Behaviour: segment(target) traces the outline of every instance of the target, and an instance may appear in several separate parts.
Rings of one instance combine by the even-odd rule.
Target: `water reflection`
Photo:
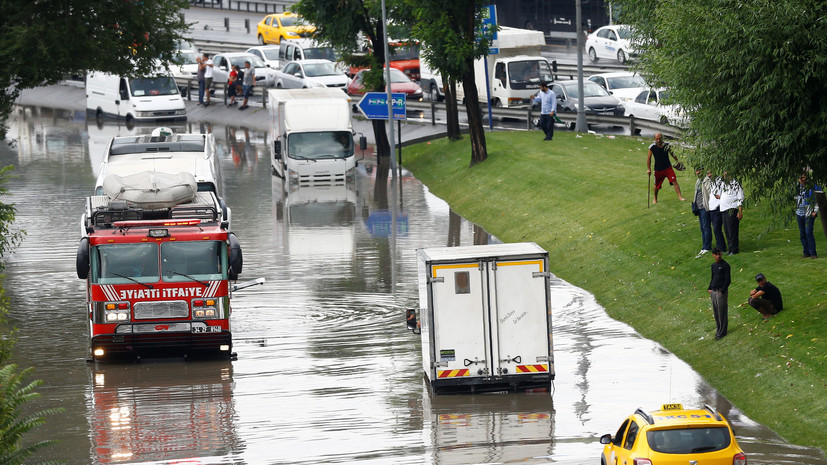
[[[497,239],[459,217],[408,173],[389,178],[386,166],[368,155],[361,161],[353,184],[328,189],[296,191],[270,175],[266,131],[201,122],[186,123],[186,131],[215,133],[227,203],[233,208],[233,224],[244,249],[244,280],[266,277],[266,284],[234,294],[233,323],[238,360],[227,364],[169,362],[93,367],[84,362],[87,345],[83,301],[84,283],[74,275],[77,221],[95,180],[96,158],[110,134],[123,134],[124,128],[85,122],[77,111],[19,108],[11,119],[10,135],[19,141],[15,149],[0,148],[0,165],[15,164],[17,176],[8,186],[19,210],[18,222],[29,234],[19,250],[8,260],[4,284],[12,307],[10,322],[20,328],[17,363],[36,368],[35,376],[45,381],[38,407],[65,407],[67,412],[34,433],[30,440],[56,439],[61,442],[44,457],[73,463],[162,462],[319,464],[324,463],[597,463],[601,449],[597,437],[616,430],[621,420],[637,407],[654,408],[669,400],[694,406],[708,403],[728,415],[751,464],[827,464],[816,450],[792,446],[733,407],[683,362],[623,324],[609,319],[591,295],[556,279],[552,288],[556,380],[553,394],[431,396],[421,374],[419,337],[405,330],[404,310],[417,307],[415,248],[494,243]]]

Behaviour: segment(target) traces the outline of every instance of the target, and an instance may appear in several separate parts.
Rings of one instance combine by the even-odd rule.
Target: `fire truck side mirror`
[[[243,259],[241,247],[236,235],[233,233],[229,233],[228,238],[230,247],[229,254],[229,280],[237,280],[240,273],[241,275],[243,264]]]
[[[78,278],[84,280],[88,278],[90,264],[89,251],[89,239],[85,237],[81,239],[77,252],[76,263],[76,269]]]

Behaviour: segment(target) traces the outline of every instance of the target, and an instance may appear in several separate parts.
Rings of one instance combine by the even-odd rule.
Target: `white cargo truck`
[[[545,45],[545,38],[542,31],[528,30],[506,27],[501,27],[492,49],[497,52],[476,60],[474,66],[477,91],[482,102],[487,98],[486,83],[486,61],[491,102],[494,107],[511,107],[529,103],[529,97],[538,91],[540,82],[549,82],[553,80],[552,66],[547,59],[540,55],[542,46]],[[442,79],[425,60],[420,59],[420,84],[424,92],[430,94],[432,99],[441,100],[444,96]],[[461,83],[457,83],[457,99],[463,102],[464,92]]]
[[[554,376],[552,328],[548,263],[548,253],[533,242],[504,244],[418,249],[419,328],[421,332],[422,366],[431,387],[436,392],[456,392],[513,391],[549,389]],[[414,328],[413,318],[408,318],[408,325]]]
[[[271,164],[273,174],[285,178],[288,182],[306,185],[328,185],[341,183],[353,176],[356,165],[352,126],[350,97],[338,88],[312,88],[308,89],[273,89],[268,91],[270,116]],[[367,145],[363,137],[360,141],[360,146]]]

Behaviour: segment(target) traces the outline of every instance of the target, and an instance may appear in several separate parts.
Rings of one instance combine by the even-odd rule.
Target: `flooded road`
[[[15,164],[17,177],[7,186],[18,209],[17,226],[28,231],[24,242],[8,260],[4,285],[11,304],[10,322],[19,328],[16,363],[35,367],[34,377],[43,380],[38,408],[65,408],[27,439],[58,439],[59,443],[41,456],[70,463],[314,464],[323,463],[408,464],[535,463],[597,464],[602,450],[598,436],[615,432],[622,420],[640,406],[650,411],[669,401],[695,407],[708,403],[729,417],[751,464],[827,464],[818,451],[793,446],[742,414],[679,359],[625,325],[609,319],[591,295],[555,278],[551,286],[556,376],[552,393],[432,396],[422,376],[418,337],[405,329],[404,310],[417,307],[415,248],[497,242],[495,238],[451,212],[449,206],[407,173],[395,180],[382,176],[370,155],[361,161],[354,184],[348,187],[291,190],[271,176],[265,132],[227,126],[187,124],[185,131],[211,131],[219,142],[223,189],[245,257],[242,282],[264,277],[267,283],[235,293],[233,320],[236,362],[147,361],[139,364],[101,365],[86,364],[87,340],[84,310],[84,283],[75,275],[75,257],[83,199],[91,193],[102,151],[112,136],[148,130],[87,123],[84,113],[27,107],[14,114],[9,135],[18,141],[15,149],[0,148],[0,165]]]

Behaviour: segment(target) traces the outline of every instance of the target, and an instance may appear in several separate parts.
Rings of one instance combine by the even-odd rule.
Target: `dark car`
[[[585,110],[586,114],[617,116],[624,116],[625,109],[618,99],[610,94],[604,88],[593,82],[589,81],[584,81],[583,86]],[[571,80],[569,81],[555,81],[550,84],[550,89],[555,92],[557,99],[557,112],[577,112],[579,102],[578,85],[577,80]],[[574,123],[568,123],[570,128],[574,128]]]

